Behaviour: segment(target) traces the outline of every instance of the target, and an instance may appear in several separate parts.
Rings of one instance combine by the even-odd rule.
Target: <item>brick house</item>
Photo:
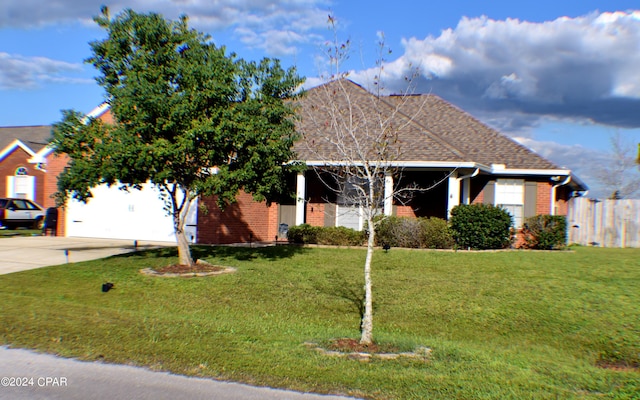
[[[434,182],[440,183],[430,190],[415,196],[407,203],[389,200],[383,204],[383,214],[415,217],[430,216],[447,218],[451,209],[459,204],[487,203],[506,207],[515,218],[515,224],[520,225],[525,217],[541,214],[566,215],[568,200],[588,189],[569,169],[559,167],[435,95],[386,96],[381,103],[380,114],[394,119],[401,128],[398,132],[398,139],[402,146],[401,156],[394,161],[402,172],[402,180],[429,186]],[[300,118],[296,127],[306,140],[297,141],[295,148],[298,159],[307,163],[307,171],[289,178],[289,186],[296,197],[268,205],[253,200],[250,194],[240,192],[236,202],[221,212],[212,198],[201,198],[187,224],[193,231],[192,242],[214,244],[266,241],[282,238],[281,225],[346,226],[361,230],[363,221],[357,209],[345,204],[321,182],[318,173],[328,159],[335,160],[328,147],[309,148],[309,143],[324,143],[333,133],[328,124],[323,128],[329,102],[341,109],[348,109],[349,105],[371,103],[373,95],[348,79],[329,83],[309,90],[297,105]],[[162,204],[152,190],[134,191],[128,194],[113,188],[98,188],[93,199],[86,206],[70,201],[59,220],[58,235],[173,241],[171,223],[162,212]],[[44,146],[37,152],[29,152],[14,144],[14,151],[20,149],[35,160],[44,160],[47,172],[42,180],[43,194],[39,199],[45,207],[54,205],[50,195],[55,192],[57,175],[66,167],[67,157],[54,156],[52,149]],[[88,115],[112,124],[113,119],[107,105],[101,105]],[[393,186],[397,177],[385,177],[385,185]]]
[[[44,204],[46,197],[45,183],[46,165],[43,161],[37,157],[37,152],[46,147],[51,135],[51,126],[23,126],[21,127],[0,127],[0,197],[14,197],[30,199],[40,204]]]
[[[387,215],[418,217],[429,216],[447,218],[451,209],[459,204],[483,203],[504,206],[514,217],[516,226],[521,225],[524,218],[541,214],[566,215],[568,199],[589,189],[569,169],[559,167],[435,95],[417,95],[413,96],[388,96],[378,103],[384,109],[375,111],[383,118],[393,118],[401,128],[397,134],[402,146],[401,156],[393,161],[402,171],[404,182],[417,182],[428,188],[434,181],[441,183],[430,190],[416,195],[407,203],[403,204],[386,196],[383,212]],[[296,193],[296,199],[269,206],[251,201],[249,195],[241,194],[238,203],[225,212],[211,212],[198,218],[198,237],[200,242],[211,243],[245,242],[251,240],[270,241],[277,237],[279,224],[296,225],[304,223],[316,226],[344,226],[361,229],[363,225],[361,214],[350,205],[340,203],[340,196],[327,189],[317,173],[331,160],[332,165],[340,164],[339,157],[331,153],[335,149],[321,144],[334,135],[329,121],[330,106],[346,111],[355,104],[363,105],[361,111],[371,107],[373,95],[352,81],[342,79],[309,90],[299,104],[298,112],[301,117],[296,128],[306,138],[296,143],[295,149],[299,159],[305,161],[308,168],[306,172],[291,178],[292,191]],[[201,199],[212,211],[216,209],[212,199]],[[393,187],[395,177],[388,177],[384,186]],[[316,143],[315,148],[310,148],[309,143]]]

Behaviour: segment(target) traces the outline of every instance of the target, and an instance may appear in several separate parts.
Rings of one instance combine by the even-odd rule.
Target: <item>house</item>
[[[382,211],[387,215],[420,217],[427,216],[447,218],[452,208],[459,204],[485,203],[505,207],[514,217],[516,226],[520,226],[524,218],[540,214],[566,215],[568,199],[589,189],[569,169],[559,167],[511,139],[482,123],[470,115],[435,95],[389,96],[376,103],[374,95],[352,81],[342,79],[309,90],[300,102],[298,112],[301,118],[296,128],[305,138],[296,143],[295,149],[299,159],[306,162],[308,170],[290,180],[297,196],[287,204],[267,205],[252,202],[244,193],[228,213],[211,212],[198,218],[198,236],[200,241],[208,243],[226,243],[253,240],[273,240],[278,234],[279,224],[296,225],[306,223],[316,226],[346,226],[361,230],[364,224],[360,213],[350,204],[341,204],[340,196],[328,190],[316,172],[330,161],[333,165],[342,163],[326,139],[335,136],[329,114],[338,110],[358,109],[362,114],[373,113],[373,104],[380,104],[376,115],[396,123],[403,152],[392,162],[401,169],[404,182],[418,182],[424,188],[440,182],[430,190],[418,193],[407,203],[400,203],[387,196]],[[392,176],[385,178],[385,186],[390,189],[395,183]],[[216,207],[211,199],[201,199],[208,208]],[[371,124],[378,124],[377,117],[372,119]]]
[[[44,186],[45,182],[46,164],[36,156],[37,152],[46,147],[51,135],[51,126],[23,126],[21,127],[0,127],[0,197],[14,197],[30,199],[40,204],[44,204],[46,197]]]
[[[587,190],[587,186],[567,169],[559,167],[435,95],[385,96],[376,112],[397,126],[398,139],[403,151],[392,161],[401,171],[401,181],[415,182],[424,187],[436,186],[427,191],[418,193],[407,202],[393,201],[389,195],[382,206],[384,214],[415,217],[430,216],[447,218],[452,208],[459,204],[481,203],[499,205],[509,210],[518,227],[526,217],[541,214],[567,215],[567,200]],[[241,191],[236,202],[220,212],[213,198],[199,198],[200,207],[194,207],[187,224],[192,242],[214,244],[265,241],[283,238],[281,227],[305,223],[317,226],[344,226],[361,229],[364,224],[356,206],[342,202],[341,196],[329,192],[317,173],[330,160],[337,166],[341,161],[324,142],[335,133],[327,122],[330,105],[344,111],[356,105],[367,114],[376,97],[352,81],[342,79],[309,90],[297,105],[300,118],[296,127],[304,138],[295,144],[296,155],[308,165],[306,172],[290,177],[288,183],[296,197],[269,205],[252,200],[252,196]],[[93,199],[86,204],[70,200],[61,218],[58,232],[67,236],[75,236],[174,241],[171,221],[162,210],[162,204],[154,190],[125,192],[104,186],[95,189]],[[67,160],[64,156],[56,156],[51,148],[45,147],[35,154],[35,159],[45,160],[47,174],[44,186],[49,195],[54,192],[57,174],[66,166]],[[107,122],[114,122],[107,105],[101,105],[89,115]],[[386,176],[384,182],[385,190],[403,182],[393,182],[400,176]]]

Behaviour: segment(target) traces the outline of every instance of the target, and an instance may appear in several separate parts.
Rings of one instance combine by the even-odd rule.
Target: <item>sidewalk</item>
[[[104,239],[34,236],[32,237],[20,237],[0,238],[0,275],[48,266],[98,259],[120,254],[151,248],[162,247],[175,247],[176,243],[168,242],[151,242],[141,241]]]

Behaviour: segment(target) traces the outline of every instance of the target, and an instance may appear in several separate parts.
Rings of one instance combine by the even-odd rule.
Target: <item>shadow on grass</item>
[[[359,318],[359,330],[362,330],[362,321],[364,316],[365,308],[364,304],[365,298],[365,292],[363,284],[355,281],[351,278],[349,278],[341,271],[335,270],[327,275],[326,280],[322,281],[315,280],[314,284],[314,288],[319,292],[332,297],[336,297],[347,301],[350,309],[358,314]],[[376,308],[374,303],[374,310]]]
[[[309,249],[295,245],[282,245],[262,247],[246,247],[224,246],[198,245],[192,245],[191,250],[192,256],[194,260],[212,258],[232,258],[241,261],[246,261],[259,258],[273,260],[289,258],[295,255],[309,251]],[[177,247],[165,247],[157,249],[145,250],[119,255],[114,257],[135,257],[158,258],[178,257]]]

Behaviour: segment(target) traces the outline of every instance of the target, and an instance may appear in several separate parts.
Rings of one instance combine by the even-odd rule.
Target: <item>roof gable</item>
[[[29,148],[31,152],[35,154],[47,145],[51,138],[51,131],[52,127],[47,125],[41,126],[31,126],[9,127],[0,127],[0,151],[2,151],[14,143],[15,140],[19,140],[25,147]]]
[[[36,154],[26,145],[24,145],[20,140],[16,139],[3,149],[0,151],[0,162],[13,153],[16,149],[21,149],[26,152],[30,159],[32,157]]]

